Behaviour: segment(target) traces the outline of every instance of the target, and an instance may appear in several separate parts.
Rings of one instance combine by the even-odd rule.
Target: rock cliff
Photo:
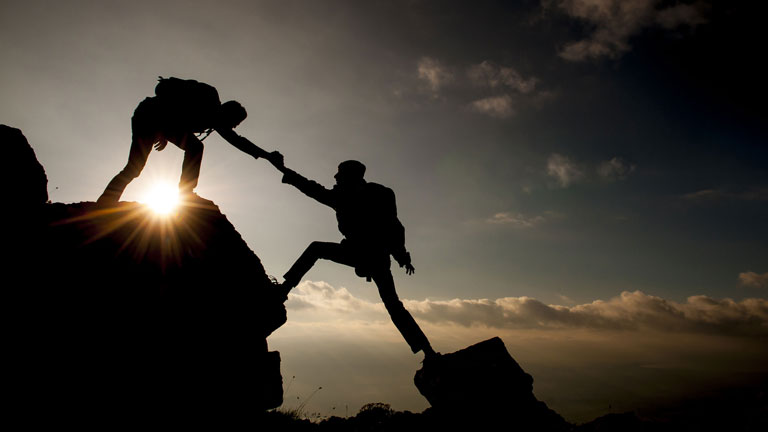
[[[13,178],[22,185],[2,212],[8,239],[4,266],[3,313],[7,337],[8,391],[12,396],[14,410],[23,417],[60,422],[66,419],[78,422],[121,418],[139,422],[149,417],[184,418],[252,416],[253,412],[282,404],[282,383],[277,352],[268,353],[266,337],[286,321],[284,304],[257,257],[213,202],[197,197],[185,202],[175,214],[161,218],[140,204],[121,202],[116,207],[102,208],[91,202],[68,204],[47,202],[46,175],[19,129],[0,127],[0,144],[12,154]]]

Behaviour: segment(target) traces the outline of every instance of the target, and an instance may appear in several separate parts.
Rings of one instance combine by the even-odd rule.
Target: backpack
[[[158,83],[155,88],[155,94],[161,102],[175,111],[180,118],[184,118],[196,128],[205,123],[209,123],[221,104],[217,90],[213,86],[194,80],[171,77],[167,78],[159,77]]]

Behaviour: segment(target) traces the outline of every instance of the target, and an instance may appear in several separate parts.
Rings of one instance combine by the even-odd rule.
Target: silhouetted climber
[[[341,163],[335,176],[336,185],[330,190],[279,164],[274,165],[284,173],[282,181],[295,187],[308,196],[336,210],[339,231],[346,237],[340,243],[312,242],[300,257],[284,276],[283,288],[286,294],[297,285],[318,259],[325,259],[353,267],[357,275],[374,281],[387,310],[395,325],[403,336],[413,352],[423,351],[426,358],[433,358],[437,355],[423,332],[398,298],[390,268],[390,254],[408,274],[413,274],[415,270],[411,262],[411,258],[405,247],[405,229],[397,217],[395,194],[390,188],[364,180],[365,167],[361,162],[350,160]]]
[[[179,188],[183,194],[191,194],[198,182],[203,150],[203,140],[214,130],[232,145],[255,158],[264,157],[274,164],[283,157],[277,152],[268,153],[232,131],[248,116],[246,110],[237,101],[220,102],[217,90],[210,85],[193,80],[161,77],[155,89],[156,96],[144,99],[137,107],[132,118],[132,140],[128,162],[121,172],[112,179],[98,200],[99,203],[110,203],[118,201],[128,184],[142,172],[153,146],[158,151],[163,150],[169,141],[185,151]],[[198,139],[197,134],[206,134]]]

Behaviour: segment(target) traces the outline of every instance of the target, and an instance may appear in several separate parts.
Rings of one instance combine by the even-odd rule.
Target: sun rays
[[[158,215],[168,215],[177,210],[179,203],[179,194],[177,186],[171,184],[167,182],[156,182],[150,187],[140,201],[145,204]]]
[[[82,203],[91,208],[81,214],[61,219],[55,226],[75,224],[88,233],[83,246],[94,244],[105,238],[109,238],[120,243],[116,248],[119,255],[127,255],[138,261],[151,260],[159,264],[163,269],[179,265],[184,250],[191,245],[200,245],[203,241],[200,230],[209,230],[206,220],[211,211],[218,212],[218,207],[212,202],[193,194],[180,194],[177,185],[161,179],[154,181],[141,191],[134,202],[124,201],[108,205],[92,203]]]

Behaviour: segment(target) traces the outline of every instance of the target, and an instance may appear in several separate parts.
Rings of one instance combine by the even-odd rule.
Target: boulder
[[[535,398],[533,391],[533,380],[510,355],[501,339],[495,337],[456,352],[442,355],[432,360],[427,360],[414,377],[415,385],[432,406],[430,414],[435,420],[447,424],[514,424],[517,430],[564,431],[570,427],[564,419]]]

